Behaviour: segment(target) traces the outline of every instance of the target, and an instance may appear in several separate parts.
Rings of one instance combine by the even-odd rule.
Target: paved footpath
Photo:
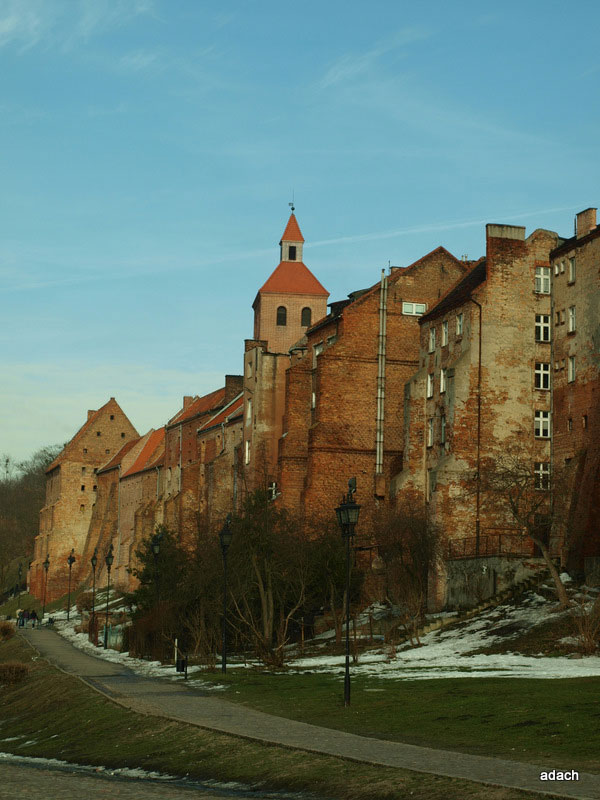
[[[548,794],[553,796],[600,800],[600,775],[579,772],[579,781],[540,781],[540,772],[554,769],[571,770],[571,765],[549,763],[536,766],[524,763],[429,748],[365,737],[282,718],[243,707],[166,680],[142,677],[119,665],[89,655],[75,648],[55,632],[48,629],[27,630],[19,632],[39,653],[64,671],[77,676],[116,702],[134,711],[169,718],[204,728],[282,746],[369,763],[489,784]]]

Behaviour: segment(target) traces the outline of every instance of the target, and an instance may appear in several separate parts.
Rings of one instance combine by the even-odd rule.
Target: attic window
[[[291,261],[295,261],[297,257],[297,255],[296,257],[297,249],[295,245],[289,245],[288,248],[289,260]]]
[[[276,322],[276,326],[286,326],[287,322],[287,309],[283,306],[277,307]]]
[[[114,416],[112,413],[110,416],[110,420],[114,420]]]

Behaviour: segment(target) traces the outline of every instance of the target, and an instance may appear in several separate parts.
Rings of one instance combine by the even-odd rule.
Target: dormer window
[[[287,311],[284,306],[280,306],[277,308],[276,321],[276,326],[287,326]]]
[[[288,255],[289,261],[295,261],[297,258],[297,247],[294,245],[289,245],[288,248]]]

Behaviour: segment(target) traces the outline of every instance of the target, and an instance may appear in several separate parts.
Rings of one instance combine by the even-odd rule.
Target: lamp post
[[[353,496],[356,491],[356,478],[351,478],[348,483],[348,493],[342,497],[341,505],[335,509],[339,526],[341,530],[342,539],[346,541],[346,608],[345,612],[346,622],[345,653],[344,705],[346,707],[350,706],[350,641],[349,637],[350,619],[350,542],[354,535],[354,530],[357,523],[361,507],[353,501]]]
[[[96,582],[96,569],[98,561],[97,552],[97,546],[94,550],[91,560],[92,569],[93,573],[93,582],[92,605],[91,624],[93,640],[92,640],[97,646],[97,642],[95,634],[95,604]]]
[[[47,554],[44,562],[43,563],[43,567],[45,571],[44,592],[43,598],[42,621],[44,617],[45,612],[46,598],[48,578],[48,572],[50,563],[49,558],[49,554]]]
[[[106,615],[104,635],[104,649],[107,649],[108,643],[108,629],[109,607],[110,579],[111,568],[114,561],[113,548],[113,544],[111,543],[105,557],[105,562],[108,574],[106,601]]]
[[[70,615],[70,603],[71,585],[72,567],[76,560],[74,556],[74,549],[73,547],[67,561],[69,568],[68,591],[67,617],[67,621],[69,621]]]
[[[231,543],[233,535],[230,526],[231,515],[228,515],[222,528],[219,534],[220,543],[223,559],[224,578],[223,589],[223,609],[222,632],[222,673],[226,673],[227,635],[227,552]]]

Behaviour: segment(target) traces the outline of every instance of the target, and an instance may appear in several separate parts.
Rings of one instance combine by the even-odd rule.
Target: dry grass
[[[29,665],[27,664],[15,661],[8,661],[10,662],[0,663],[0,685],[15,684],[24,680],[28,675],[30,671]]]

